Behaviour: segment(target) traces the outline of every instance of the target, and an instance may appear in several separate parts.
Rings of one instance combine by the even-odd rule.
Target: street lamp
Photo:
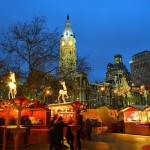
[[[46,95],[49,95],[50,93],[50,91],[48,89],[46,92]]]
[[[105,89],[106,88],[102,87],[99,89],[103,92]]]
[[[44,91],[44,102],[46,102],[46,97],[47,97],[52,94],[51,88],[49,87],[47,87]]]
[[[111,86],[108,87],[109,89],[108,88],[109,92],[109,105],[112,106],[112,95],[113,87]]]
[[[101,100],[103,106],[104,104],[104,100],[103,99],[105,88],[103,85],[101,88],[100,86],[101,96]]]

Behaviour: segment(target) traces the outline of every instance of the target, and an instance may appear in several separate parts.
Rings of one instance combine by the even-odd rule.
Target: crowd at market
[[[49,131],[50,139],[50,150],[54,150],[53,149],[57,150],[61,150],[63,148],[61,147],[69,148],[70,148],[70,150],[74,150],[75,139],[76,141],[76,145],[78,149],[79,150],[81,150],[81,139],[85,139],[90,140],[92,139],[92,124],[89,118],[85,119],[87,120],[85,122],[82,115],[80,115],[78,116],[77,123],[77,127],[73,126],[72,125],[74,121],[73,121],[71,117],[69,118],[67,122],[63,120],[63,117],[58,115],[59,114],[55,114],[53,118],[50,123],[50,133]],[[64,144],[64,136],[65,136],[66,140],[69,146],[69,147],[68,146]],[[64,128],[65,126],[67,130],[66,129],[65,135],[64,134]],[[75,128],[77,129],[76,132],[76,137],[75,134]]]

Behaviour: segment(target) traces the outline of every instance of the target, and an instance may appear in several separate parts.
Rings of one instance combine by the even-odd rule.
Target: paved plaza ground
[[[150,141],[150,137],[148,136],[133,135],[127,134],[109,133],[100,133],[93,136],[93,140],[89,141],[90,140],[82,140],[82,150],[150,150],[150,146],[147,149],[141,148],[146,145],[150,145]],[[25,147],[19,147],[19,150],[49,150],[49,146],[48,144],[42,145],[44,144],[38,144],[34,145],[30,145]],[[6,150],[13,150],[13,148],[7,147]]]

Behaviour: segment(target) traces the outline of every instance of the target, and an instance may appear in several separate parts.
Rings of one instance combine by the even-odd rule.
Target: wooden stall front
[[[35,144],[39,143],[44,144],[49,143],[49,133],[48,135],[49,129],[47,124],[47,120],[50,120],[50,116],[49,113],[51,113],[44,108],[25,108],[27,109],[23,109],[21,113],[21,118],[25,116],[28,116],[31,121],[32,125],[31,124],[30,129],[26,129],[29,128],[24,125],[22,124],[21,123],[20,128],[21,128],[19,132],[19,145],[24,145]],[[7,141],[6,145],[9,146],[13,146],[14,144],[14,135],[13,131],[17,130],[18,129],[16,125],[17,119],[18,119],[17,112],[16,110],[11,109],[10,112],[9,123],[11,124],[7,126],[4,125],[4,121],[6,116],[6,111],[1,110],[0,114],[1,122],[1,123],[3,122],[0,127],[1,134],[1,136],[6,129],[7,131]],[[24,132],[20,132],[22,128],[26,130]]]
[[[79,102],[75,102],[73,103],[56,104],[50,105],[49,104],[48,108],[51,112],[51,119],[55,114],[59,114],[58,115],[63,117],[63,121],[67,123],[69,119],[70,120],[71,119],[73,121],[71,125],[70,123],[69,126],[71,126],[73,131],[74,137],[74,150],[77,150],[77,128],[79,128],[79,126],[77,124],[77,120],[78,110],[82,108],[83,105]],[[66,127],[64,127],[64,136],[65,138],[66,131]]]
[[[24,109],[22,112],[22,116],[24,116],[28,115],[30,120],[31,120],[32,125],[30,129],[30,134],[28,135],[26,135],[28,139],[26,143],[23,144],[34,144],[38,143],[41,144],[45,144],[49,143],[49,130],[47,120],[50,120],[50,116],[49,113],[51,113],[44,108],[34,108],[32,109]]]
[[[16,150],[18,150],[18,146],[22,146],[32,144],[48,144],[49,142],[49,125],[52,118],[56,113],[60,116],[63,116],[64,120],[66,121],[71,117],[73,121],[72,127],[74,127],[74,131],[76,131],[77,127],[76,114],[77,116],[77,110],[80,106],[80,105],[77,101],[76,103],[56,104],[49,105],[45,107],[37,107],[38,105],[31,107],[25,107],[25,108],[21,110],[21,117],[19,118],[20,122],[19,126],[17,125],[18,121],[18,111],[14,107],[6,109],[1,109],[0,112],[0,131],[1,139],[7,139],[4,141],[0,143],[4,145],[5,143],[5,146],[3,146],[3,150],[5,150],[6,145],[7,146],[13,146],[17,145],[15,149]],[[27,126],[23,124],[22,123],[22,118],[27,116],[30,120],[31,122],[31,126]],[[16,144],[15,139],[16,138],[14,138],[17,134],[17,139],[18,139]],[[75,150],[76,150],[76,139],[75,141]],[[76,136],[76,132],[74,132],[74,136]],[[6,125],[6,119],[8,123]]]
[[[144,135],[150,135],[150,113],[149,109],[147,109],[143,110],[143,111],[136,108],[128,107],[124,112],[124,119],[125,129],[125,133],[129,134]]]

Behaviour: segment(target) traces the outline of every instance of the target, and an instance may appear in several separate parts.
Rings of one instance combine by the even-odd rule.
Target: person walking
[[[63,118],[60,116],[59,115],[58,119],[54,124],[54,138],[53,136],[54,140],[55,144],[54,143],[55,150],[61,150],[64,145],[63,140],[64,136],[64,132],[63,131],[64,127],[67,127],[67,124],[63,122]]]
[[[87,117],[85,124],[87,136],[87,140],[92,140],[92,124],[90,119],[88,118]]]
[[[71,118],[68,123],[66,134],[67,142],[69,144],[70,148],[70,150],[74,150],[74,137],[72,127],[71,125],[73,121],[72,120]]]
[[[78,117],[78,122],[77,135],[77,144],[78,150],[81,150],[81,136],[83,128],[84,123],[83,118],[82,114],[81,116],[80,114]]]
[[[50,148],[49,146],[50,150],[54,150],[53,149],[55,145],[54,132],[54,125],[57,120],[58,116],[58,114],[56,114],[56,116],[55,114],[53,118],[50,122],[50,130],[49,134],[50,138]]]

